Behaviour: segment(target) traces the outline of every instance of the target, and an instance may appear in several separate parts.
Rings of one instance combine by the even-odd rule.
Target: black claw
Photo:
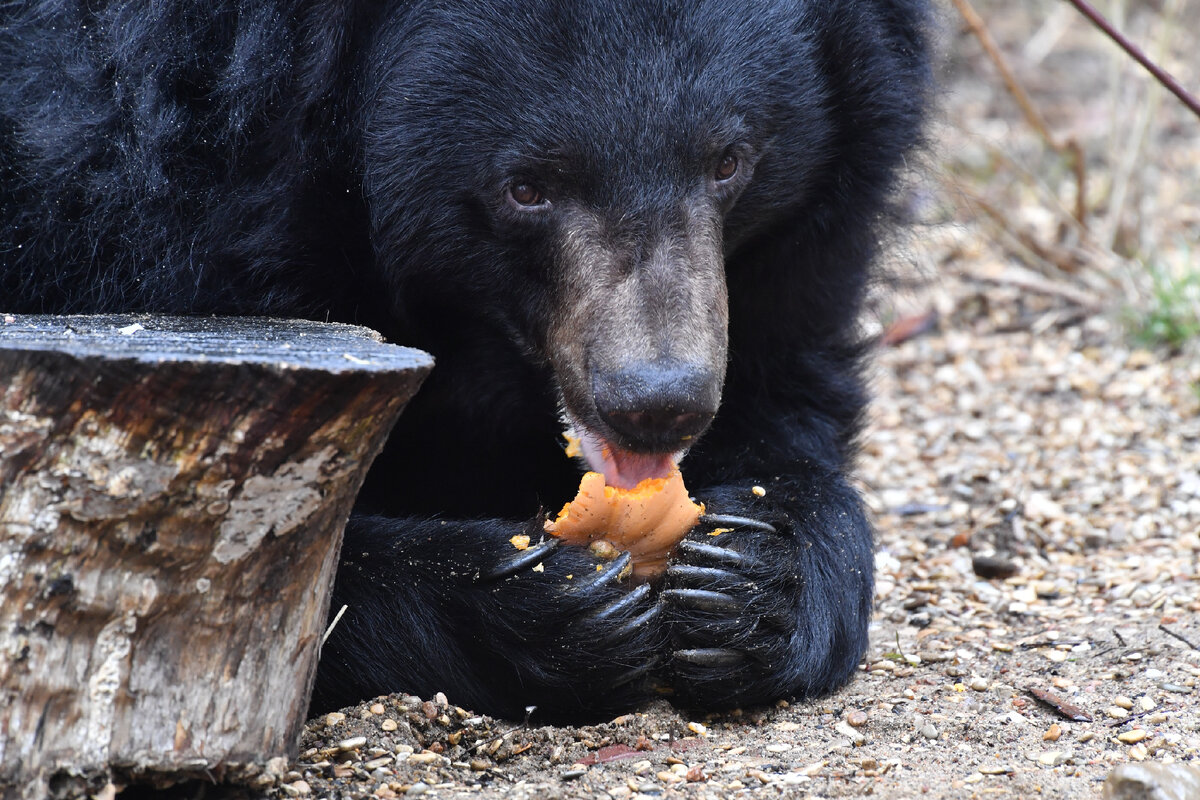
[[[706,514],[700,519],[703,523],[717,527],[728,527],[735,528],[739,527],[756,529],[771,533],[777,533],[777,529],[772,525],[764,521],[742,516],[714,514]]]
[[[630,570],[632,559],[631,555],[627,550],[610,562],[601,570],[580,580],[574,580],[565,587],[566,590],[575,593],[589,592],[602,587],[606,584],[619,582]]]
[[[599,642],[606,642],[619,640],[643,630],[654,622],[661,612],[659,604],[654,604],[637,616],[600,637]]]
[[[645,611],[622,626],[622,632],[631,633],[637,630],[644,628],[652,623],[659,615],[661,611],[661,606],[657,603],[652,605]]]
[[[734,550],[685,539],[677,545],[676,552],[681,556],[694,560],[702,560],[719,567],[724,566],[731,567],[741,572],[748,572],[749,568],[755,565],[755,561]]]
[[[686,564],[673,564],[668,567],[666,572],[668,582],[673,584],[682,582],[691,584],[694,588],[697,584],[708,586],[719,585],[727,586],[732,583],[740,582],[738,576],[730,571],[715,567],[709,567]]]
[[[661,595],[663,600],[678,605],[685,605],[697,610],[718,613],[737,613],[743,609],[743,604],[727,595],[720,592],[692,589],[665,589]]]
[[[685,649],[674,651],[675,660],[683,661],[693,665],[704,667],[729,667],[738,665],[746,661],[746,656],[740,651],[724,648],[700,648],[696,649]]]
[[[598,622],[603,622],[622,615],[642,602],[651,593],[650,584],[641,584],[622,596],[617,600],[597,610],[589,615],[591,620]],[[651,607],[657,610],[657,604]]]
[[[481,574],[479,580],[487,582],[498,580],[512,576],[516,573],[535,565],[550,555],[560,546],[561,540],[557,538],[551,538],[536,546],[528,548],[505,560],[498,563],[491,569]]]
[[[661,611],[661,604],[653,603],[638,615],[619,624],[601,633],[596,640],[600,643],[616,642],[644,630],[655,622]],[[606,620],[633,607],[637,601],[644,600],[650,591],[649,584],[643,584],[616,602],[607,606],[591,616],[591,620]]]

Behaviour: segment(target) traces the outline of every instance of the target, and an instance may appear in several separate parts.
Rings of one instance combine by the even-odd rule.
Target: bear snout
[[[721,376],[705,366],[668,360],[635,363],[612,369],[593,369],[591,377],[593,398],[598,415],[612,432],[621,447],[644,453],[668,453],[686,449],[712,422],[720,402]]]

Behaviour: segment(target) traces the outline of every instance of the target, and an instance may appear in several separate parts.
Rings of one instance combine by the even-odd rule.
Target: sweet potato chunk
[[[586,546],[596,542],[608,542],[618,550],[627,550],[632,554],[634,577],[643,580],[652,579],[663,572],[669,552],[698,521],[704,509],[690,500],[680,472],[676,469],[664,478],[648,478],[629,490],[606,485],[602,473],[588,472],[583,476],[577,496],[563,507],[555,519],[546,521],[545,530],[569,543]]]

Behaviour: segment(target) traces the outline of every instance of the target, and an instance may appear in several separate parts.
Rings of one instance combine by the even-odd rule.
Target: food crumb
[[[593,541],[587,548],[594,556],[607,560],[613,560],[619,556],[620,552],[616,546],[609,541],[601,539]],[[597,569],[601,568],[597,565]]]
[[[751,487],[751,492],[758,497],[762,497],[766,495],[766,490],[761,486],[756,485]]]
[[[530,536],[525,534],[519,534],[511,537],[509,541],[517,550],[527,550],[530,544]]]

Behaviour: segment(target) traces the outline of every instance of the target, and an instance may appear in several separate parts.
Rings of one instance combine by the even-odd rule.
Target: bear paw
[[[678,700],[705,707],[725,707],[772,700],[789,692],[795,667],[791,654],[800,624],[798,612],[802,585],[791,551],[796,543],[789,537],[779,535],[771,524],[747,518],[709,516],[704,519],[707,525],[731,530],[713,535],[703,531],[679,545],[667,572],[660,599],[664,608],[663,619],[671,644],[668,678]]]

